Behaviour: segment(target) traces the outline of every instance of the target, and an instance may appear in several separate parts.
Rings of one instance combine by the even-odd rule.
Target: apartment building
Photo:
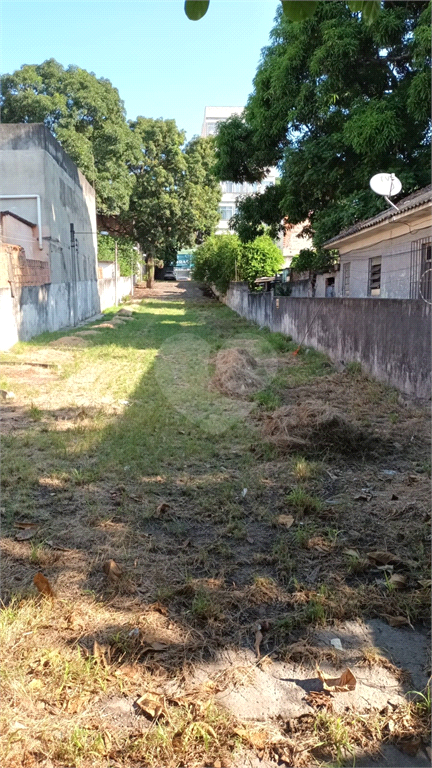
[[[278,174],[276,168],[272,168],[266,178],[260,183],[236,183],[229,181],[221,182],[222,199],[219,206],[221,217],[216,230],[216,234],[226,234],[231,232],[229,225],[229,221],[236,211],[236,202],[238,197],[251,195],[256,192],[263,192],[266,187],[274,184]],[[204,113],[204,118],[202,126],[201,135],[203,137],[214,135],[217,131],[218,124],[226,120],[233,115],[241,115],[243,111],[244,107],[238,106],[222,106],[218,107],[214,106],[206,106]]]

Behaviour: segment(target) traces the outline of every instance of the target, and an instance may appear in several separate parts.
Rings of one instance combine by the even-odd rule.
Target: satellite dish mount
[[[392,173],[380,173],[373,176],[370,180],[370,188],[377,194],[383,196],[387,203],[398,212],[400,212],[400,210],[389,198],[398,194],[402,189],[402,185],[399,179]]]

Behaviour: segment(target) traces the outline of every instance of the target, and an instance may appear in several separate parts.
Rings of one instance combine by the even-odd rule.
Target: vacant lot
[[[223,306],[194,292],[189,300],[171,286],[168,294],[130,304],[131,316],[120,320],[109,311],[101,321],[66,334],[45,334],[0,356],[0,385],[5,392],[3,401],[2,502],[2,741],[0,763],[5,766],[102,766],[286,766],[346,765],[376,765],[389,748],[400,766],[425,765],[431,700],[425,687],[430,673],[426,651],[430,593],[430,451],[428,411],[362,375],[355,365],[337,372],[323,355],[296,346],[280,335],[253,327]],[[353,678],[330,683],[349,667]]]

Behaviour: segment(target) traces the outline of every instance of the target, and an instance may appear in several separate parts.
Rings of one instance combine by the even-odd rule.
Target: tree
[[[283,263],[283,257],[281,252],[269,236],[263,235],[248,243],[242,243],[237,235],[215,235],[209,238],[196,249],[194,262],[193,279],[215,287],[224,295],[228,289],[230,282],[236,279],[247,281],[251,290],[256,289],[255,279],[259,277],[271,276],[277,273]]]
[[[254,81],[254,89],[243,114],[243,122],[236,118],[221,124],[216,138],[218,175],[225,180],[253,181],[271,165],[279,165],[282,175],[272,218],[275,227],[285,215],[293,225],[309,218],[314,234],[314,244],[318,246],[350,224],[378,213],[388,205],[369,189],[369,177],[380,171],[394,172],[402,179],[404,196],[429,182],[430,100],[430,4],[423,1],[401,2],[385,0],[381,12],[371,25],[362,24],[358,15],[341,2],[319,2],[311,19],[294,24],[279,10],[269,46],[264,50]],[[251,203],[241,202],[235,224],[237,231],[253,230],[260,218],[270,226],[268,192]],[[238,137],[244,141],[240,155],[238,149]]]
[[[117,91],[106,78],[97,78],[94,74],[75,66],[70,66],[66,69],[53,58],[40,65],[25,65],[13,73],[2,76],[2,94],[0,98],[3,122],[33,122],[44,123],[50,130],[96,190],[98,212],[108,214],[116,214],[127,208],[133,180],[129,174],[127,162],[133,150],[132,142],[133,138],[126,121],[124,106]]]
[[[218,221],[219,183],[211,172],[214,159],[213,142],[195,138],[183,149],[185,134],[177,128],[175,121],[140,117],[129,125],[135,137],[138,150],[134,162],[129,165],[135,181],[126,218],[132,222],[134,234],[146,256],[149,277],[147,282],[150,288],[153,282],[155,264],[172,263],[178,250],[185,246],[190,246],[213,231]]]
[[[181,221],[182,208],[181,201],[181,192],[187,168],[186,161],[181,149],[184,139],[184,133],[178,130],[174,120],[154,120],[149,118],[139,117],[130,126],[139,148],[136,158],[130,168],[135,180],[127,217],[132,219],[136,238],[146,256],[148,271],[148,287],[152,287],[155,265],[167,255],[174,253],[177,245],[177,231]]]
[[[98,235],[98,257],[99,261],[114,261],[115,257],[115,243],[117,239],[118,251],[118,262],[121,276],[128,276],[135,275],[137,267],[140,261],[140,258],[133,239],[126,237],[114,237],[103,235]]]
[[[191,246],[202,243],[204,239],[213,233],[220,219],[218,207],[221,197],[221,188],[214,171],[215,161],[215,146],[214,137],[210,136],[206,138],[195,137],[185,146],[185,156],[187,168],[184,191],[184,201],[182,221],[184,228],[184,246]]]
[[[283,11],[290,20],[295,21],[301,21],[313,16],[318,4],[317,0],[282,0]],[[348,0],[347,4],[350,9],[357,12],[361,12],[366,22],[370,23],[378,16],[380,9],[380,0]],[[206,14],[211,0],[185,0],[185,12],[189,19],[194,20],[199,20]]]

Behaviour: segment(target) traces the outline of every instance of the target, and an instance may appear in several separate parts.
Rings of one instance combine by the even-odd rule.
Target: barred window
[[[381,290],[381,256],[369,258],[369,270],[368,291],[369,296],[380,296]]]
[[[431,237],[426,237],[411,243],[410,287],[410,298],[414,299],[421,298],[430,302],[431,298]]]
[[[342,295],[345,297],[349,297],[350,293],[350,262],[348,262],[343,264],[342,275]]]

